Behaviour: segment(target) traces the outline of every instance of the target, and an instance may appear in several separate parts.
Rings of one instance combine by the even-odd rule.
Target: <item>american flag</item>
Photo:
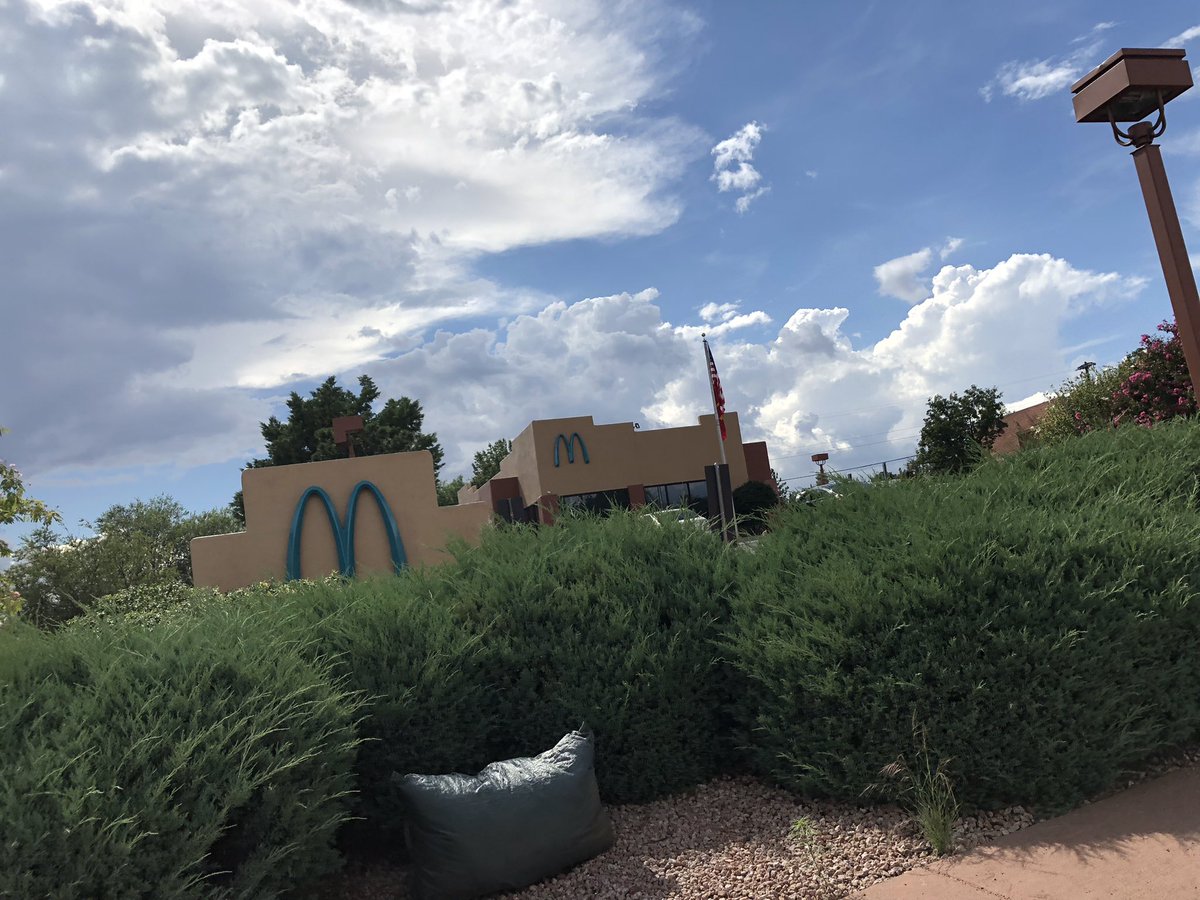
[[[713,398],[714,408],[718,421],[722,442],[726,439],[727,434],[724,416],[725,410],[725,401],[720,381],[712,354],[706,338],[704,344]]]

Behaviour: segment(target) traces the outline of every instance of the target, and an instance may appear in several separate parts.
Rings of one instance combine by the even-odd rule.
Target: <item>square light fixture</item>
[[[1142,121],[1161,107],[1193,86],[1192,74],[1183,49],[1150,49],[1122,48],[1071,87],[1077,122],[1110,122],[1133,122]]]

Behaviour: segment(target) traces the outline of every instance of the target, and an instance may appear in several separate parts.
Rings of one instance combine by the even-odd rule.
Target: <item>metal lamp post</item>
[[[1158,145],[1153,142],[1165,132],[1165,104],[1193,86],[1192,74],[1183,49],[1124,49],[1120,50],[1071,87],[1077,122],[1108,122],[1119,145],[1134,147],[1133,156],[1164,274],[1192,384],[1200,389],[1200,298]],[[1137,122],[1123,132],[1117,125],[1124,122]],[[1155,124],[1142,120],[1157,111]]]

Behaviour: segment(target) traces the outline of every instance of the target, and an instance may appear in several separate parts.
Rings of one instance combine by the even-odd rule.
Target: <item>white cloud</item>
[[[756,325],[767,325],[772,321],[769,315],[759,309],[746,313],[741,312],[742,301],[720,303],[710,302],[699,310],[700,317],[706,323],[702,326],[686,325],[674,327],[675,333],[687,338],[695,338],[705,334],[715,337]]]
[[[944,260],[955,253],[963,245],[963,238],[949,237],[939,252],[940,259]]]
[[[884,295],[892,296],[912,302],[917,302],[929,296],[929,278],[926,273],[934,259],[935,251],[933,247],[926,247],[912,253],[885,262],[874,267],[874,274],[879,286],[879,292]],[[944,261],[962,246],[963,239],[950,236],[936,253]]]
[[[718,304],[714,302],[709,302],[698,311],[702,319],[707,322],[720,321],[726,321],[735,316],[740,308],[740,303],[730,302]]]
[[[1071,44],[1079,46],[1067,55],[1039,60],[1010,61],[1001,65],[993,79],[983,86],[980,91],[985,100],[990,102],[997,93],[1024,101],[1038,100],[1061,93],[1112,52],[1104,49],[1110,36],[1103,34],[1117,25],[1113,22],[1099,22],[1086,33],[1072,40]],[[1176,47],[1200,36],[1200,24],[1189,28],[1163,42],[1162,47]]]
[[[888,295],[913,302],[917,302],[927,297],[927,280],[922,276],[933,260],[933,250],[927,247],[912,253],[892,259],[874,267],[874,274],[879,286],[879,292],[884,295]]]
[[[738,197],[735,202],[735,208],[739,214],[744,214],[748,210],[751,203],[756,199],[769,192],[770,188],[766,186],[758,188],[752,192],[750,192]]]
[[[1186,29],[1179,34],[1175,35],[1163,42],[1162,47],[1177,47],[1188,42],[1200,37],[1200,24]]]
[[[1086,69],[1081,65],[1070,60],[1062,61],[1040,60],[1042,61],[1008,62],[1002,65],[993,81],[983,88],[984,98],[990,101],[996,89],[1006,96],[1012,96],[1024,101],[1037,100],[1063,91],[1078,79]]]
[[[710,179],[716,182],[719,192],[740,192],[735,204],[738,214],[744,214],[753,201],[769,191],[769,186],[761,184],[762,176],[752,164],[753,156],[765,130],[761,124],[751,121],[734,134],[712,147],[711,153],[714,158],[714,172]]]
[[[670,191],[689,160],[704,155],[702,132],[669,116],[651,117],[639,111],[665,88],[667,57],[696,31],[694,16],[660,5],[478,0],[414,3],[383,0],[256,0],[254,4],[176,0],[19,0],[0,4],[0,114],[5,136],[0,182],[0,224],[7,294],[22,299],[3,326],[27,337],[0,353],[0,382],[24,386],[5,406],[15,456],[43,466],[137,464],[184,448],[186,457],[237,458],[256,443],[261,405],[241,388],[274,388],[298,378],[348,370],[421,344],[428,329],[545,307],[546,298],[503,288],[470,274],[480,254],[561,240],[651,234],[676,221],[681,205]]]
[[[972,384],[1020,387],[1017,395],[1060,384],[1076,361],[1060,335],[1072,318],[1108,303],[1130,300],[1141,285],[1134,279],[1085,271],[1050,256],[1017,254],[990,267],[946,266],[933,278],[927,297],[907,311],[891,333],[873,344],[855,345],[845,327],[850,312],[845,308],[797,308],[783,325],[764,334],[747,329],[769,325],[768,314],[733,301],[706,304],[698,311],[700,322],[671,322],[664,316],[656,289],[567,302],[524,298],[529,311],[458,333],[439,331],[427,338],[364,331],[379,343],[371,366],[340,371],[343,384],[367,370],[387,396],[418,396],[447,451],[447,476],[467,471],[474,451],[499,436],[512,437],[533,418],[591,414],[600,422],[639,420],[644,427],[689,424],[708,407],[699,334],[709,333],[729,403],[739,413],[748,439],[767,439],[776,468],[788,476],[808,472],[807,454],[831,449],[838,469],[910,454],[928,397]],[[124,420],[111,418],[102,403],[85,420],[76,415],[50,423],[52,437],[70,446],[75,430],[88,427],[101,467],[176,456],[194,465],[251,452],[264,404],[245,391],[214,391],[206,398],[145,382],[136,398],[114,397],[156,423],[156,431],[135,449],[121,432]],[[70,470],[73,460],[55,456],[42,468]],[[131,343],[114,347],[118,355],[134,353]]]
[[[600,422],[639,420],[644,427],[689,424],[708,409],[700,332],[709,333],[730,407],[738,411],[747,437],[767,440],[777,467],[786,475],[807,472],[807,452],[836,450],[835,464],[843,468],[911,453],[929,396],[976,385],[997,385],[1021,397],[1037,387],[1053,388],[1068,376],[1076,360],[1060,336],[1064,324],[1085,312],[1133,297],[1141,285],[1137,280],[1082,270],[1047,255],[1017,254],[985,270],[969,265],[947,266],[934,278],[929,297],[909,310],[894,330],[875,344],[856,347],[845,330],[847,308],[797,309],[782,327],[760,339],[745,331],[715,331],[746,315],[738,304],[708,304],[699,311],[707,325],[667,321],[654,290],[548,305],[497,328],[480,328],[464,334],[444,333],[371,369],[383,389],[421,397],[433,426],[447,446],[448,474],[468,470],[472,452],[499,436],[512,437],[533,418],[591,414]]]
[[[998,93],[1025,101],[1038,100],[1064,91],[1100,60],[1099,54],[1104,41],[1103,33],[1115,26],[1114,22],[1099,22],[1086,33],[1075,38],[1070,42],[1077,47],[1068,55],[1039,60],[1010,61],[1001,65],[993,79],[980,90],[982,95],[988,103]]]
[[[1051,399],[1051,395],[1043,391],[1038,391],[1033,394],[1012,402],[1005,405],[1005,409],[1006,413],[1013,413],[1046,402]]]

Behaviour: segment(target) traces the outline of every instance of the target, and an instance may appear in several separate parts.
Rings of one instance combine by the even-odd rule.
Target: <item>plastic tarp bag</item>
[[[479,897],[496,891],[519,889],[561,872],[608,849],[613,841],[611,822],[600,801],[594,770],[594,750],[591,732],[577,731],[565,735],[553,748],[537,756],[494,762],[474,776],[460,774],[432,775],[407,774],[399,782],[405,805],[407,847],[415,865],[414,888],[421,900]]]

